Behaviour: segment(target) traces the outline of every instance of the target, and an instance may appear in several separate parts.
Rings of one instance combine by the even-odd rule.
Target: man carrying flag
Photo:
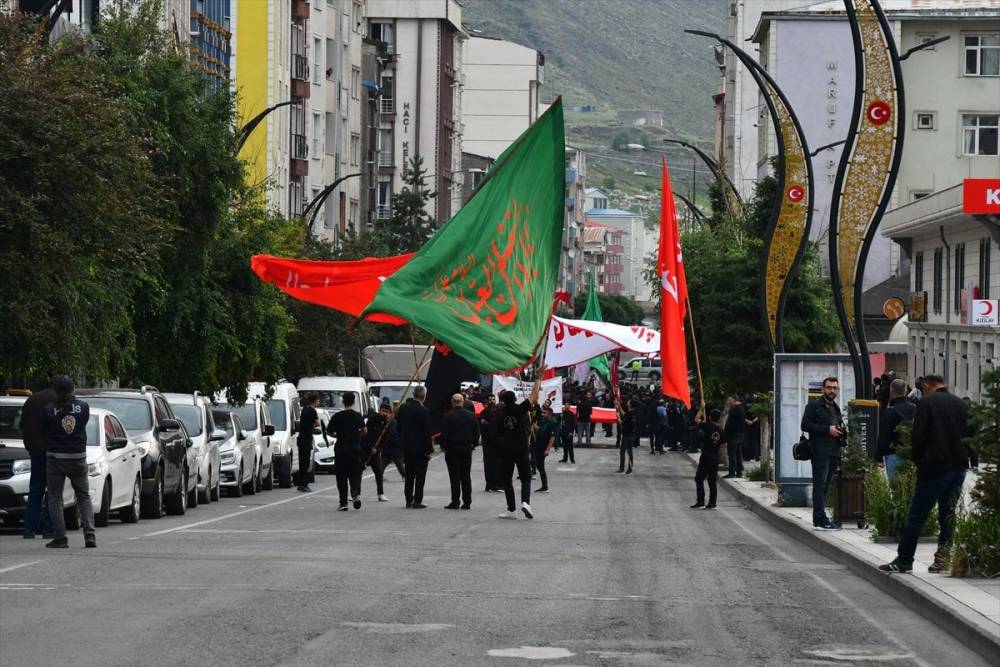
[[[688,374],[684,320],[686,314],[687,288],[674,201],[666,159],[662,156],[662,191],[657,274],[660,278],[661,314],[661,349],[662,375],[661,390],[664,395],[680,400],[690,409],[691,403]]]

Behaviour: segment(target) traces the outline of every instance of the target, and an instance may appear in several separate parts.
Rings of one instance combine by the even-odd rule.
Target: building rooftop
[[[608,209],[592,209],[586,213],[589,216],[622,217],[642,217],[642,215],[638,213],[619,209],[614,209],[610,208]]]
[[[940,225],[959,220],[963,217],[963,184],[958,184],[886,212],[881,223],[879,233],[884,236],[892,238],[905,238],[934,229]]]

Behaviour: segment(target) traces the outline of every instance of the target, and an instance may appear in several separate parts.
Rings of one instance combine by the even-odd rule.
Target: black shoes
[[[912,571],[912,564],[904,564],[898,558],[889,563],[878,566],[878,570],[889,573],[904,573]]]
[[[85,548],[97,548],[96,538],[95,536],[85,537]]]
[[[423,509],[427,507],[428,506],[422,503],[413,503],[411,507],[413,509]]]
[[[361,499],[360,495],[357,495],[353,497],[353,506],[355,510],[360,509],[361,505]]]
[[[712,503],[708,503],[710,504],[705,505],[704,509],[709,510],[714,509],[716,508],[716,504]]]
[[[548,493],[549,491],[548,487],[543,486],[536,490],[535,493]]]
[[[704,507],[704,503],[699,501],[689,507],[693,509]]]
[[[469,510],[471,509],[471,505],[469,504],[463,504],[465,505],[461,505],[460,509],[463,510]]]
[[[619,468],[617,472],[620,473],[624,473],[625,471],[625,469],[623,468]]]
[[[56,538],[46,544],[46,548],[68,548],[68,538],[64,537],[60,538]]]
[[[460,507],[458,503],[451,503],[445,506],[444,505],[444,509],[453,510],[458,510],[459,508]]]
[[[814,530],[827,531],[831,531],[840,530],[841,526],[832,522],[828,522],[828,523],[820,525],[814,525]]]
[[[631,467],[630,467],[626,470],[625,474],[632,474],[633,471]]]
[[[338,510],[339,511],[348,511],[348,507],[347,503],[343,503],[339,505]]]

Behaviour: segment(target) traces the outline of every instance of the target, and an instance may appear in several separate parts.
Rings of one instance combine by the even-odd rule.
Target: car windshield
[[[406,389],[406,384],[395,386],[375,386],[371,388],[371,393],[379,399],[388,398],[393,403],[401,400]],[[406,396],[412,396],[413,387],[411,386]]]
[[[184,425],[190,436],[198,436],[203,432],[202,419],[202,411],[200,407],[195,405],[179,404],[170,404],[173,410],[175,415]]]
[[[249,431],[255,431],[257,428],[257,422],[256,407],[255,403],[248,403],[242,406],[235,406],[229,403],[228,409],[237,415],[243,424],[245,429]]]
[[[349,392],[345,390],[312,390],[305,393],[315,395],[319,401],[319,406],[336,411],[344,409],[343,400],[344,393],[354,393],[355,397],[355,403],[357,404],[359,397],[357,392]]]
[[[286,404],[284,400],[276,399],[271,399],[266,401],[270,417],[273,425],[276,431],[283,431],[287,430],[286,410]]]
[[[21,426],[21,414],[22,406],[18,405],[0,405],[0,438],[5,439],[21,440],[23,438]]]
[[[229,412],[225,411],[213,411],[213,417],[216,425],[224,430],[228,437],[232,437],[234,433],[233,423]]]
[[[95,446],[99,446],[98,419],[90,419],[86,426],[86,443],[88,447]]]
[[[118,418],[127,431],[134,432],[148,431],[152,429],[152,418],[149,404],[145,399],[137,398],[97,396],[89,396],[82,398],[93,408],[101,408],[113,412]]]

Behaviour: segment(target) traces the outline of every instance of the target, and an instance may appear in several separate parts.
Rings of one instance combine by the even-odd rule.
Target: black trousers
[[[381,452],[377,452],[373,455],[369,452],[363,452],[361,461],[362,471],[366,467],[370,467],[373,471],[377,489],[377,495],[384,495],[384,465]]]
[[[715,505],[717,500],[717,485],[718,461],[714,460],[708,461],[700,459],[696,473],[695,480],[697,491],[697,503],[704,503],[705,499],[704,486],[704,481],[707,480],[709,489],[709,505]]]
[[[313,451],[311,443],[306,445],[297,445],[299,461],[299,469],[297,473],[297,479],[296,483],[298,487],[303,487],[307,485],[309,481],[309,472],[312,466]]]
[[[422,453],[418,454],[408,454],[404,454],[405,470],[404,496],[407,505],[414,504],[421,504],[423,499],[423,493],[428,461],[426,455]]]
[[[348,490],[350,490],[350,497],[360,496],[362,465],[358,449],[345,452],[336,452],[335,472],[340,504],[346,505],[348,501]]]
[[[727,437],[728,474],[733,475],[743,475],[743,464],[742,447],[744,438],[743,435],[733,435]]]
[[[528,448],[509,449],[503,446],[498,452],[498,468],[506,496],[508,510],[513,512],[516,508],[516,499],[513,484],[513,474],[516,467],[520,481],[522,502],[530,503],[531,481],[531,474]]]
[[[545,469],[545,463],[546,455],[543,448],[534,447],[533,452],[533,458],[536,470],[541,482],[541,488],[548,489],[547,476]]]
[[[459,504],[460,496],[462,505],[467,506],[471,505],[471,473],[472,451],[470,447],[465,449],[450,449],[445,454],[445,459],[449,475],[451,494],[451,503],[455,505]]]
[[[487,490],[498,489],[502,486],[498,478],[497,463],[497,454],[498,444],[494,442],[488,442],[484,441],[482,445],[483,462],[484,468],[485,487]]]
[[[390,463],[394,464],[401,477],[405,479],[405,471],[403,455],[397,451],[390,452],[384,449],[380,451],[382,462],[383,473]]]
[[[563,435],[562,442],[564,450],[564,455],[560,462],[565,462],[568,460],[575,463],[574,451],[573,436],[571,432],[567,435]]]
[[[627,434],[622,437],[620,448],[620,469],[625,469],[626,454],[627,452],[628,464],[628,468],[632,469],[634,460],[633,453],[633,446],[636,442],[631,434]]]

